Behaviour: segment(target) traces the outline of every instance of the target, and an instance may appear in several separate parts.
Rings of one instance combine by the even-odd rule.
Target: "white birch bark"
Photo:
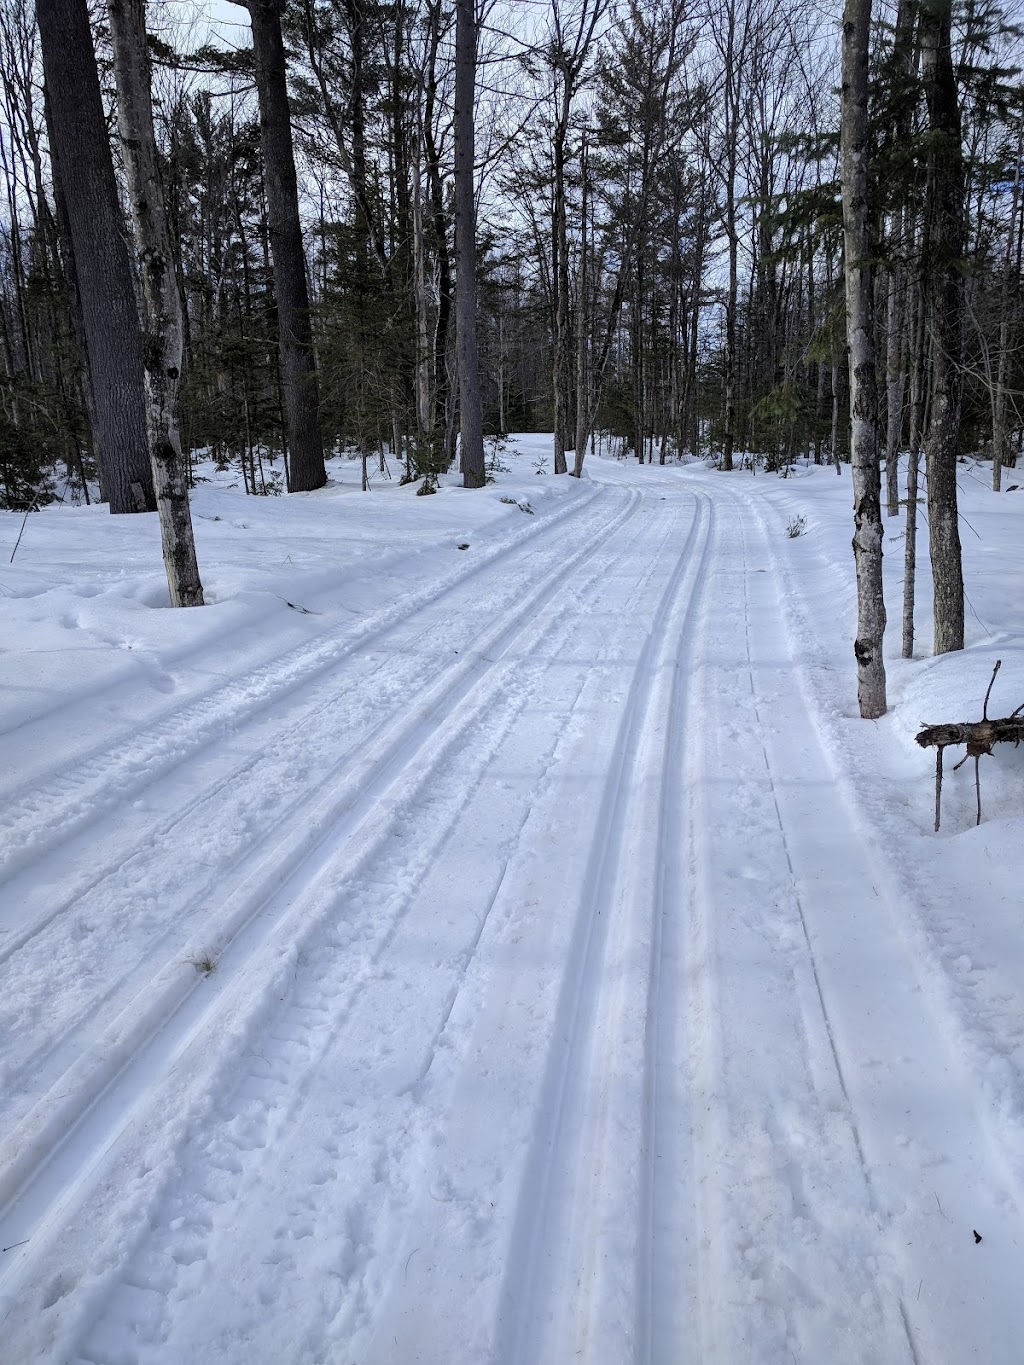
[[[118,98],[118,112],[133,224],[140,257],[144,313],[143,350],[149,443],[165,567],[172,606],[203,606],[203,592],[198,568],[177,423],[177,396],[183,356],[183,322],[156,151],[149,66],[146,48],[145,0],[108,0]]]
[[[859,709],[863,718],[875,719],[886,712],[886,683],[883,654],[883,639],[886,619],[882,580],[882,538],[877,383],[873,323],[873,295],[869,253],[867,181],[868,129],[868,52],[872,0],[846,0],[842,44],[842,187],[848,346],[850,355],[851,427],[855,532],[853,542],[857,587],[858,621],[854,648],[857,664]]]

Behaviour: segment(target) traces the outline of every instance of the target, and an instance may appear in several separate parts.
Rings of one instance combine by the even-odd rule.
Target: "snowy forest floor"
[[[929,659],[930,603],[922,572],[919,658],[898,660],[902,529],[886,522],[890,714],[875,724],[855,718],[850,476],[800,466],[789,479],[590,459],[582,482],[536,473],[547,439],[510,441],[492,487],[423,498],[378,478],[363,496],[356,463],[334,460],[327,490],[283,499],[245,498],[235,478],[206,468],[193,505],[208,608],[168,611],[155,518],[110,518],[104,508],[51,507],[31,517],[12,566],[19,517],[0,513],[0,1360],[5,1365],[483,1364],[858,1365],[1020,1365],[1024,1335],[1024,754],[1007,746],[982,762],[984,822],[975,829],[973,765],[947,774],[941,833],[933,833],[932,757],[912,742],[919,723],[978,718],[995,658],[1004,660],[989,710],[1003,716],[1024,700],[1024,489],[993,497],[984,467],[960,466],[970,646],[961,655]]]

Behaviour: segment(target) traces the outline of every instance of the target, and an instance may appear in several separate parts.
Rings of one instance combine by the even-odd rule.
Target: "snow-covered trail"
[[[707,1362],[1018,1362],[1021,1177],[957,1044],[960,1023],[920,969],[906,903],[838,762],[800,654],[799,601],[758,503],[723,480],[598,464],[577,498],[348,630],[303,618],[306,638],[266,639],[259,651],[186,662],[164,713],[129,717],[120,746],[80,747],[66,766],[11,787],[3,814],[7,880],[0,888],[3,1056],[0,1264],[0,1361],[156,1365],[178,1362]]]

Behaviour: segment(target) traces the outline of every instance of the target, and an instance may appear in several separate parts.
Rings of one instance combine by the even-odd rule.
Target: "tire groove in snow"
[[[275,950],[283,958],[294,960],[297,949],[290,939],[293,930],[301,928],[301,939],[308,940],[322,917],[329,911],[332,901],[326,886],[321,898],[327,903],[315,906],[315,914],[308,905],[293,906],[294,893],[287,885],[277,899],[284,901],[279,921],[269,930],[261,928],[256,936],[256,948],[269,964],[267,971],[271,980],[280,978],[283,968],[274,965]],[[483,674],[484,687],[478,679],[474,689],[472,712],[481,716],[504,695],[507,669],[515,669],[517,657],[512,648],[525,645],[528,638],[536,642],[558,626],[559,611],[556,604],[548,608],[516,634],[508,626],[504,632],[504,647],[508,658],[501,667],[492,663]],[[401,784],[406,792],[405,801],[411,803],[413,793],[422,790],[429,777],[444,763],[447,750],[457,737],[458,730],[468,721],[465,702],[463,708],[443,723],[438,730],[424,737],[424,747],[429,752],[410,768],[408,763],[392,774],[392,790]],[[367,847],[341,859],[348,869],[342,874],[333,864],[329,855],[324,855],[311,875],[316,883],[335,882],[340,875],[350,882],[373,855],[373,849],[387,839],[387,831],[378,832],[371,828],[375,810],[383,793],[377,791],[375,804],[367,811],[360,827]],[[225,954],[223,969],[219,968],[220,981],[213,979],[202,984],[223,998],[230,992],[236,998],[248,983],[245,952],[238,963],[231,963],[231,954]],[[614,533],[635,511],[639,504],[639,495],[635,495],[615,515],[605,537],[591,542],[563,563],[563,572],[571,568],[575,559],[578,564],[594,561],[605,539]],[[48,1203],[44,1195],[36,1211],[41,1240],[44,1223],[60,1211],[61,1199],[87,1192],[88,1175],[84,1182],[85,1190],[76,1192],[73,1185],[80,1173],[72,1167],[65,1175],[62,1195],[60,1191]],[[129,1071],[147,1062],[141,1037],[125,1039],[125,1050],[133,1056]],[[25,1253],[19,1260],[4,1268],[11,1285],[21,1278],[20,1270],[27,1266],[31,1258]],[[119,1082],[127,1107],[137,1098],[132,1087],[132,1078],[125,1073]],[[114,1130],[128,1118],[127,1108],[122,1114],[115,1104],[112,1118],[101,1131]],[[520,621],[536,603],[531,595],[520,603],[521,611],[515,620]],[[18,1212],[16,1208],[7,1212],[4,1229],[17,1225],[12,1220]],[[197,1034],[204,1021],[201,1007],[192,1033]],[[165,1048],[163,1066],[169,1065],[175,1048]],[[187,1029],[176,1050],[180,1055],[189,1038]],[[214,1011],[212,1003],[205,1008],[205,1015],[213,1019]],[[232,1006],[237,1011],[245,1012],[237,997]],[[600,575],[602,566],[598,565],[591,575],[594,579]],[[85,1151],[85,1166],[95,1154]],[[354,830],[351,840],[357,839],[358,832]],[[253,947],[249,945],[249,956],[253,955]],[[86,1115],[86,1125],[93,1116]],[[266,999],[266,991],[258,999]],[[546,579],[542,586],[549,586]]]

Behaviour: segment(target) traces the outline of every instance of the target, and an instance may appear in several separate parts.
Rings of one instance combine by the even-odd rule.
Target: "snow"
[[[467,493],[451,477],[428,499],[379,476],[363,495],[356,463],[339,459],[318,494],[246,499],[235,477],[204,465],[193,506],[207,608],[169,611],[154,517],[111,518],[103,508],[51,506],[31,517],[12,565],[20,517],[0,513],[0,1133],[0,1361],[96,1365],[305,1362],[697,1362],[1018,1363],[1024,1318],[1024,952],[1019,920],[1024,755],[1006,745],[981,763],[984,822],[976,828],[973,765],[946,774],[941,832],[933,832],[933,756],[913,743],[918,724],[977,717],[997,657],[991,715],[1024,702],[1022,490],[991,496],[984,466],[960,465],[969,635],[965,652],[931,659],[925,542],[919,548],[918,658],[898,659],[902,529],[885,522],[890,713],[870,724],[855,715],[850,479],[801,464],[788,479],[591,459],[581,482],[540,473],[549,438],[510,441],[493,485]]]

